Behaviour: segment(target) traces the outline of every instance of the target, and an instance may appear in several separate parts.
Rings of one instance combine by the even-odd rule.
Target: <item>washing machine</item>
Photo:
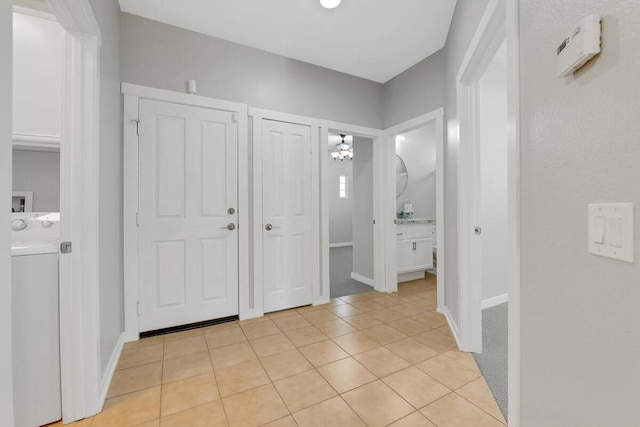
[[[60,364],[59,306],[59,267],[58,250],[60,238],[59,213],[13,213],[12,218],[12,338],[15,427],[31,427],[44,425],[62,419]]]

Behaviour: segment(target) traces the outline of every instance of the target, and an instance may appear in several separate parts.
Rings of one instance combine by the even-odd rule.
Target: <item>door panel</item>
[[[237,210],[237,155],[238,127],[231,112],[146,100],[141,100],[139,104],[140,129],[139,148],[139,191],[140,331],[147,331],[234,315],[238,314],[238,243],[237,228],[230,230],[226,224],[237,222],[237,213],[228,214],[229,207]]]
[[[311,208],[312,202],[311,173],[311,130],[309,126],[263,120],[263,226],[270,224],[273,228],[268,230],[263,227],[264,311],[269,312],[310,304],[312,300],[312,277],[313,272],[312,249],[312,230],[313,224]]]

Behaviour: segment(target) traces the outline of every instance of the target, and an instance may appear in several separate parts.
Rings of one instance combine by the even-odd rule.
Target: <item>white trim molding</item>
[[[521,242],[520,238],[521,226],[521,180],[520,157],[520,84],[519,6],[518,0],[506,0],[507,77],[508,97],[507,102],[508,124],[508,242],[507,269],[509,301],[508,320],[508,392],[509,406],[508,413],[509,425],[513,427],[520,427],[522,423],[521,416],[522,407],[521,388]]]
[[[351,272],[350,278],[354,280],[369,286],[374,287],[374,280],[365,276],[358,274],[354,272]]]
[[[124,332],[122,333],[119,338],[113,351],[108,364],[102,376],[100,388],[99,412],[103,410],[102,409],[106,400],[109,388],[111,384],[113,376],[117,367],[124,345],[126,341]]]
[[[96,414],[100,409],[100,385],[101,373],[100,352],[99,261],[99,232],[94,223],[99,216],[100,87],[100,54],[101,32],[88,0],[48,0],[48,4],[64,30],[63,114],[62,137],[65,143],[61,150],[61,240],[73,242],[73,253],[60,256],[60,334],[62,399],[63,421],[67,423]]]
[[[481,308],[483,310],[508,302],[508,293],[507,293],[483,300],[482,299]]]
[[[251,229],[249,222],[249,158],[247,105],[239,103],[126,83],[121,83],[121,91],[124,96],[123,128],[124,150],[123,190],[124,194],[123,219],[124,227],[124,295],[125,341],[133,341],[139,339],[139,320],[137,306],[139,299],[139,274],[138,229],[136,220],[138,211],[138,142],[137,125],[139,117],[138,105],[141,98],[172,103],[234,112],[238,114],[238,219],[239,247],[238,252],[239,274],[238,283],[239,312],[240,318],[247,319],[252,317],[249,306],[250,285],[249,281],[250,259],[250,250],[249,246]]]
[[[329,248],[336,248],[347,247],[351,247],[353,246],[353,242],[344,242],[342,243],[333,243],[329,245]]]
[[[458,329],[457,325],[454,321],[452,316],[450,312],[446,306],[443,307],[436,310],[436,311],[444,316],[446,320],[458,347],[461,348],[460,333]]]
[[[459,69],[456,80],[457,84],[459,131],[458,180],[458,239],[459,301],[461,350],[465,351],[482,352],[481,273],[481,239],[473,233],[473,229],[479,217],[480,205],[480,188],[479,172],[480,150],[478,108],[478,81],[495,55],[506,36],[506,13],[505,0],[490,0]],[[442,241],[438,235],[438,243]]]

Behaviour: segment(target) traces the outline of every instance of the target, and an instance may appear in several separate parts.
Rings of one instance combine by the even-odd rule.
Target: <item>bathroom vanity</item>
[[[433,233],[436,221],[427,219],[398,219],[396,223],[397,255],[397,263],[398,283],[414,280],[422,279],[426,270],[433,268],[433,248],[434,244]]]

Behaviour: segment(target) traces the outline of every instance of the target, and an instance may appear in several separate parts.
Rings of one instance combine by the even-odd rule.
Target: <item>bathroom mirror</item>
[[[400,197],[406,189],[408,181],[408,174],[405,162],[403,160],[400,156],[396,154],[396,197]]]

